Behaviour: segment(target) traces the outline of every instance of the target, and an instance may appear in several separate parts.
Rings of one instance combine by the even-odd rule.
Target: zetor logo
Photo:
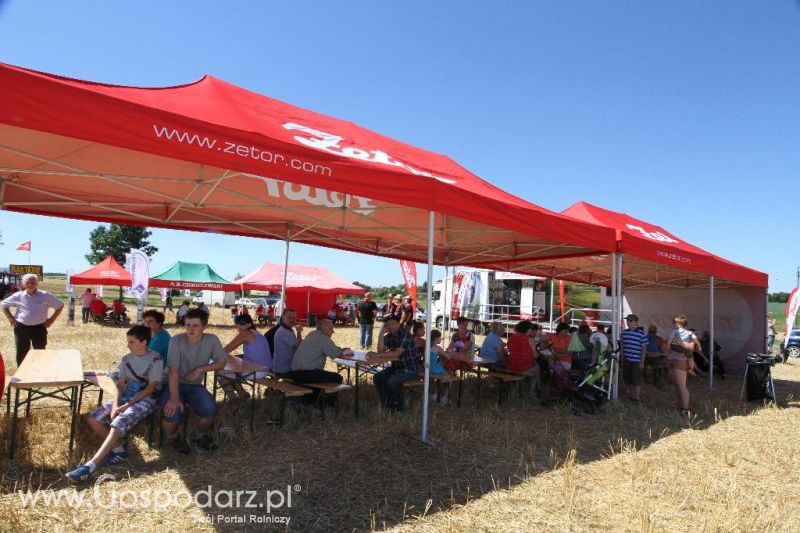
[[[627,228],[633,231],[637,231],[641,233],[644,237],[661,242],[678,244],[680,242],[665,235],[659,231],[649,232],[642,228],[642,227],[631,224],[626,224]]]
[[[294,123],[285,123],[282,127],[288,130],[298,130],[311,136],[309,137],[297,135],[293,138],[303,145],[333,154],[363,161],[397,167],[413,174],[432,178],[447,184],[456,184],[455,180],[439,177],[418,169],[394,159],[388,154],[380,150],[372,150],[368,151],[354,147],[342,147],[339,143],[345,139],[339,136],[317,130]]]

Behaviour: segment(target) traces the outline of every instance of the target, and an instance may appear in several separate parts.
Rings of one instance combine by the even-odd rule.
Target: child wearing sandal
[[[76,483],[87,481],[98,466],[106,466],[119,463],[127,459],[128,455],[120,441],[130,430],[152,413],[157,404],[157,393],[162,381],[163,369],[163,361],[159,353],[148,348],[151,332],[147,326],[137,325],[127,330],[127,342],[130,352],[122,358],[119,364],[116,384],[119,392],[115,398],[106,402],[88,416],[87,423],[95,433],[105,441],[89,461],[65,474],[69,481]]]

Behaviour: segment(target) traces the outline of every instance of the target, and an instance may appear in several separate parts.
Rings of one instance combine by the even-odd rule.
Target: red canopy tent
[[[767,274],[728,261],[689,243],[663,228],[623,213],[604,209],[585,202],[577,202],[561,213],[585,222],[604,226],[616,232],[619,251],[623,256],[621,276],[624,284],[625,307],[620,316],[632,311],[649,324],[656,324],[662,332],[671,328],[671,318],[680,312],[689,315],[693,326],[700,330],[717,328],[718,339],[725,348],[724,356],[731,361],[731,368],[743,368],[745,352],[763,352],[766,335],[766,302],[764,292],[769,284]],[[541,261],[510,261],[505,265],[508,269],[596,285],[613,286],[614,268],[612,254],[580,254],[572,257]],[[721,312],[714,313],[714,296]],[[709,298],[709,288],[717,293]]]
[[[115,86],[71,79],[0,64],[0,207],[26,213],[119,223],[280,239],[414,261],[449,265],[500,264],[504,261],[612,252],[616,245],[613,231],[553,213],[492,186],[445,156],[410,146],[348,122],[289,105],[208,76],[187,85],[153,89]],[[423,409],[423,441],[426,437],[427,409]]]
[[[103,285],[126,286],[131,286],[132,283],[130,273],[123,268],[111,255],[101,262],[85,271],[71,276],[69,281],[74,285]]]
[[[699,287],[709,287],[710,276],[714,276],[716,286],[747,286],[767,288],[768,276],[764,273],[734,263],[703,250],[677,237],[665,229],[623,213],[602,208],[580,201],[560,213],[578,220],[615,230],[617,241],[617,250],[626,255],[623,270],[626,288],[651,286],[680,288]],[[541,261],[511,260],[503,265],[509,270],[520,270],[554,278],[598,285],[610,286],[612,277],[611,254],[578,254],[574,256]]]
[[[426,262],[428,245],[427,211],[436,211],[435,264],[495,263],[507,259],[535,258],[614,251],[614,231],[564,217],[510,195],[475,176],[445,156],[404,144],[347,122],[273,100],[208,76],[185,86],[154,89],[112,86],[60,77],[0,64],[0,201],[5,210],[131,224],[292,240],[364,253]]]
[[[286,275],[286,306],[296,309],[301,319],[306,319],[308,311],[324,317],[336,301],[337,295],[342,294],[362,294],[366,291],[361,287],[348,282],[340,278],[326,268],[321,267],[297,265],[289,265]],[[284,269],[284,264],[266,263],[258,269],[232,282],[238,285],[244,290],[255,290],[280,291],[282,286]]]

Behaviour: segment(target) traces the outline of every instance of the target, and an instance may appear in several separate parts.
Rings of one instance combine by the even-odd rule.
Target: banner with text
[[[417,303],[417,285],[416,264],[413,262],[409,262],[405,260],[401,260],[401,269],[404,279],[407,293],[412,299],[412,305],[416,315]]]
[[[126,260],[125,269],[131,274],[132,284],[131,288],[126,288],[125,293],[129,298],[142,299],[146,298],[149,284],[149,259],[145,253],[137,249],[131,249],[130,253],[126,255]]]
[[[788,339],[795,324],[798,312],[798,308],[800,308],[800,291],[796,287],[790,294],[787,304],[786,313],[786,326],[784,340],[784,347],[788,346]]]

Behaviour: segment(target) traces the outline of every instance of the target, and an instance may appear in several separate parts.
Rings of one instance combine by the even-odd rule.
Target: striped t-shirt
[[[648,338],[645,332],[640,329],[624,329],[621,334],[623,351],[625,360],[637,363],[641,361]]]

